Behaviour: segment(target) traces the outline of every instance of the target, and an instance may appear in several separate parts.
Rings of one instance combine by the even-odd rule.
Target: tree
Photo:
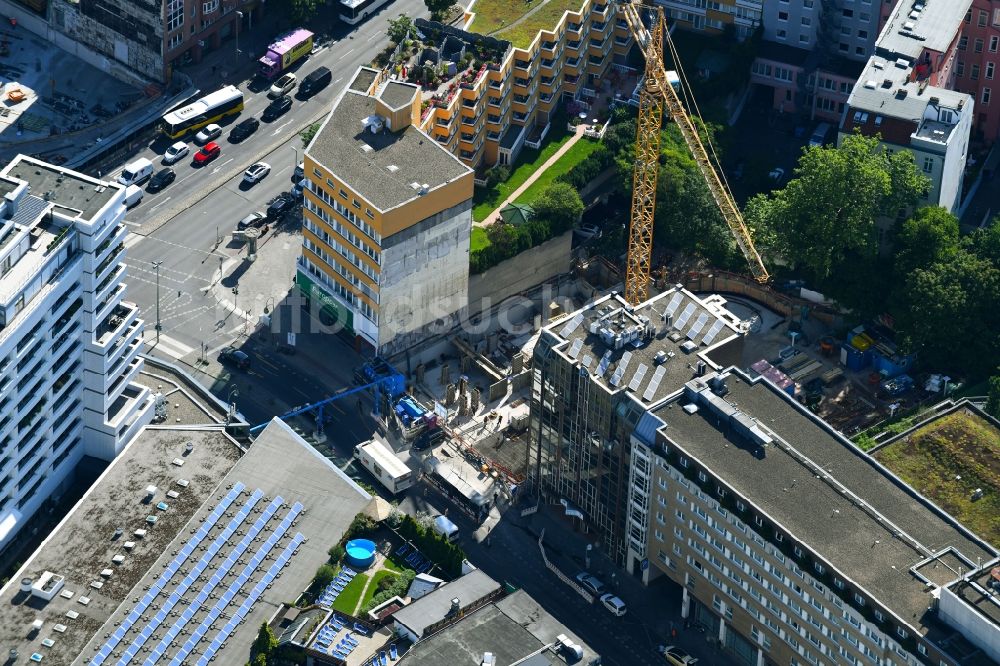
[[[989,388],[987,400],[985,406],[985,411],[991,416],[995,418],[1000,418],[1000,376],[992,376],[988,382]]]
[[[297,21],[302,22],[307,21],[315,16],[318,10],[319,0],[285,0],[291,17]]]
[[[321,123],[317,122],[310,125],[301,131],[299,135],[303,142],[303,146],[307,148],[318,131],[320,129]]]
[[[319,589],[324,588],[332,582],[336,576],[337,572],[330,564],[323,564],[318,568],[313,581],[314,585]]]
[[[929,186],[929,181],[915,166],[912,153],[903,150],[890,154],[880,144],[880,138],[855,134],[845,138],[839,147],[812,148],[804,152],[795,171],[795,177],[782,189],[767,195],[757,195],[748,202],[745,214],[762,245],[817,280],[823,281],[848,259],[855,261],[873,261],[877,255],[878,243],[875,224],[879,217],[896,217],[900,211],[916,203]]]
[[[919,209],[914,216],[906,220],[902,225],[896,238],[895,273],[898,281],[903,282],[911,272],[919,268],[924,268],[936,263],[950,261],[959,247],[959,220],[943,207],[932,206]]]
[[[430,13],[433,20],[441,20],[445,17],[446,13],[454,3],[453,0],[424,0],[425,5]]]
[[[411,18],[401,12],[398,17],[388,21],[387,35],[392,42],[396,44],[402,43],[413,29],[413,22]]]
[[[260,663],[266,664],[277,647],[278,641],[266,620],[262,623],[257,636],[252,646],[252,652],[255,656],[254,662],[255,666]]]
[[[548,222],[553,233],[557,235],[569,230],[579,221],[584,209],[583,203],[576,189],[564,182],[554,182],[535,197],[531,204],[534,211],[536,219]]]

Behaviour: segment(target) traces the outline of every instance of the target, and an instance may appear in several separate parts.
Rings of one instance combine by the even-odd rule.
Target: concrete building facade
[[[125,222],[124,188],[20,155],[0,172],[0,264],[3,270],[0,279],[0,469],[0,548],[10,543],[46,499],[66,484],[84,454],[110,461],[153,414],[153,398],[148,389],[134,382],[143,364],[140,352],[143,324],[136,305],[125,301]]]
[[[451,329],[453,317],[465,309],[468,296],[468,258],[472,217],[473,171],[416,126],[420,111],[421,93],[417,85],[385,80],[377,69],[360,68],[305,151],[304,250],[299,260],[297,281],[303,294],[320,305],[321,316],[328,323],[335,322],[380,353],[392,354],[429,335]]]
[[[979,582],[997,562],[997,551],[885,470],[784,392],[760,378],[753,380],[736,369],[691,379],[682,390],[645,415],[632,437],[629,568],[648,582],[665,575],[681,586],[682,615],[707,628],[737,664],[904,664],[981,665],[993,663],[997,655],[984,637],[1000,638],[999,613],[977,612],[983,597],[953,592],[968,585],[967,573]]]
[[[751,35],[761,22],[765,3],[761,0],[722,0],[715,2],[704,0],[660,0],[656,2],[666,10],[668,25],[675,24],[682,29],[711,34],[719,34],[728,29],[734,30],[738,38],[743,39]]]
[[[6,13],[19,18],[19,24],[76,55],[98,68],[130,83],[168,83],[175,68],[191,62],[199,62],[205,52],[218,48],[223,41],[252,26],[255,14],[259,14],[263,3],[257,0],[2,0]]]
[[[878,42],[875,55],[870,59],[852,91],[840,123],[840,137],[857,131],[870,136],[879,135],[890,150],[907,149],[913,152],[917,165],[931,180],[931,188],[924,200],[926,204],[942,206],[953,211],[959,206],[970,137],[975,119],[975,98],[954,89],[958,68],[961,38],[957,30],[972,0],[930,4],[918,11],[903,3],[894,10]]]

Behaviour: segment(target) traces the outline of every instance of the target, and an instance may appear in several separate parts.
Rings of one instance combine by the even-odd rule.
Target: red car
[[[206,164],[220,155],[221,149],[219,145],[215,142],[209,142],[202,147],[193,157],[193,161],[195,165],[202,165]]]

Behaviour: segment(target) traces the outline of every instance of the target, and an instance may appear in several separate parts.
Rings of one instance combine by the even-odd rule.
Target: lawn
[[[598,149],[601,144],[597,141],[585,139],[579,140],[554,164],[546,170],[516,199],[515,203],[522,203],[531,204],[537,196],[549,186],[559,176],[568,172],[575,166],[581,162]]]
[[[582,7],[582,0],[477,0],[472,9],[476,16],[469,31],[487,35],[503,30],[501,34],[493,35],[499,38],[511,41],[515,47],[526,48],[540,29],[552,30],[566,10],[577,11]],[[522,23],[504,30],[504,28],[536,8],[540,8]]]
[[[898,441],[876,452],[873,457],[956,518],[971,530],[995,546],[1000,545],[1000,522],[995,519],[1000,513],[1000,431],[970,411],[961,410],[940,418],[921,428],[906,439]],[[978,500],[972,500],[971,495],[979,487],[985,494]]]
[[[378,586],[379,582],[386,578],[396,579],[397,573],[387,569],[383,569],[378,571],[372,576],[371,583],[368,587],[361,601],[361,608],[364,608],[379,591]],[[390,581],[390,584],[394,581]]]
[[[473,226],[471,231],[470,252],[476,252],[490,245],[490,241],[484,227]]]
[[[354,615],[357,608],[366,584],[369,578],[366,574],[358,573],[337,597],[332,604],[334,610],[349,614]]]
[[[473,219],[478,222],[485,220],[493,210],[518,188],[554,154],[571,136],[567,129],[565,120],[560,117],[555,117],[547,137],[547,143],[539,150],[524,148],[519,155],[509,179],[493,188],[475,188],[474,197]]]

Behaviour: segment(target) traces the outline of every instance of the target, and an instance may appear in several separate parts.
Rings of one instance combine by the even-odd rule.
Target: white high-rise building
[[[43,502],[71,479],[75,466],[85,454],[110,461],[153,415],[153,397],[148,389],[133,382],[144,363],[139,355],[143,325],[135,305],[124,301],[125,211],[123,186],[105,182],[25,156],[18,156],[0,172],[0,427],[0,549],[8,545]]]

